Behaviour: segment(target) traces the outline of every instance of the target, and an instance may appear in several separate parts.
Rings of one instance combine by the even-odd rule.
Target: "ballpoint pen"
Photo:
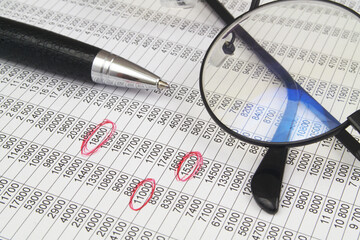
[[[65,36],[40,28],[5,18],[0,17],[0,58],[17,62],[51,72],[68,76],[86,81],[91,81],[97,83],[119,87],[123,87],[143,89],[159,89],[168,88],[168,84],[149,71],[133,63],[109,52]]]

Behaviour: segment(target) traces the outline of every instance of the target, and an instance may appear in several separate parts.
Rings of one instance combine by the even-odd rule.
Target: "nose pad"
[[[231,36],[231,40],[228,40],[228,37],[225,38],[220,41],[224,42],[221,44],[217,44],[219,47],[214,48],[214,49],[209,59],[209,63],[214,66],[217,67],[219,67],[224,63],[228,56],[232,56],[233,55],[235,51],[235,47],[233,42],[233,38]],[[231,35],[230,33],[228,36]]]

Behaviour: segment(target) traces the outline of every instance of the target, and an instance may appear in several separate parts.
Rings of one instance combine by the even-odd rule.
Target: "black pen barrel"
[[[0,17],[0,58],[19,63],[46,71],[87,81],[91,81],[91,69],[94,58],[100,50],[99,48],[92,46],[56,33],[26,24]]]

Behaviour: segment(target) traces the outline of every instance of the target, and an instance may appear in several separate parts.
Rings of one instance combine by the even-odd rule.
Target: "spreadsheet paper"
[[[265,152],[265,148],[243,142],[229,135],[210,119],[201,99],[199,88],[199,77],[201,62],[212,41],[225,25],[204,2],[199,2],[193,9],[164,8],[158,0],[117,1],[113,0],[0,0],[0,16],[16,20],[59,33],[102,48],[129,60],[153,72],[171,85],[167,90],[142,90],[118,88],[88,83],[49,73],[0,58],[0,239],[239,239],[358,239],[360,232],[360,201],[359,197],[360,163],[333,137],[307,146],[290,148],[286,164],[278,213],[271,215],[260,209],[251,195],[250,183],[253,175]],[[87,132],[105,119],[117,124],[115,134],[95,153],[89,156],[81,155],[81,145]],[[185,154],[197,150],[203,157],[203,164],[199,172],[188,181],[177,181],[176,176],[177,165]],[[147,178],[155,179],[156,184],[153,196],[141,210],[135,211],[129,207],[130,196],[138,183]],[[223,2],[231,13],[237,16],[248,10],[251,1],[241,0],[229,0]],[[106,125],[89,142],[90,147],[97,145],[110,130]],[[356,0],[337,1],[360,12],[360,3]],[[359,96],[355,100],[355,110],[359,108]],[[352,130],[353,135],[359,139],[359,134]]]

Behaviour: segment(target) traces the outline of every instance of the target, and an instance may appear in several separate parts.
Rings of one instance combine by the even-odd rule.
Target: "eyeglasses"
[[[277,213],[282,180],[288,148],[313,143],[335,135],[356,158],[360,159],[360,143],[345,129],[351,125],[360,133],[360,75],[360,15],[342,5],[333,2],[320,0],[287,0],[272,2],[258,7],[259,1],[252,1],[251,10],[236,19],[216,0],[207,0],[208,4],[218,13],[228,25],[219,34],[211,45],[203,61],[200,76],[200,90],[205,107],[216,123],[229,133],[244,141],[269,148],[253,177],[251,185],[254,198],[260,207],[270,213]]]

